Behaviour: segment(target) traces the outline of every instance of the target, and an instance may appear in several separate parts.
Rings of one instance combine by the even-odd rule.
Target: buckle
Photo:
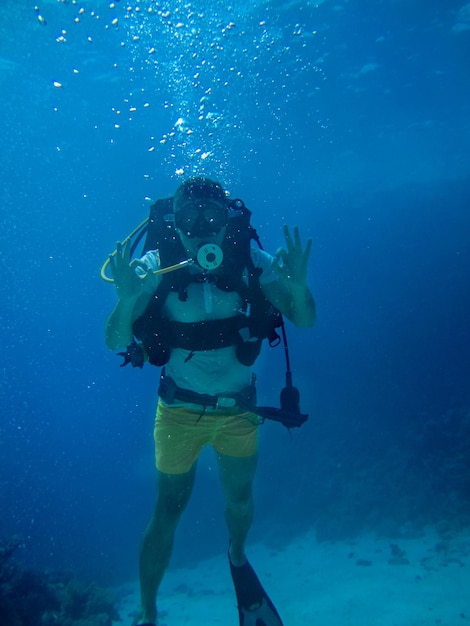
[[[236,399],[232,397],[226,396],[217,396],[216,410],[217,409],[230,408],[234,408],[236,405]]]

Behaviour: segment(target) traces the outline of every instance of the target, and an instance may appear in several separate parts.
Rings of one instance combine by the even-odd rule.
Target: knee
[[[190,498],[194,482],[195,467],[189,473],[182,475],[173,475],[159,474],[158,493],[154,517],[161,520],[166,520],[169,522],[177,521],[186,507]]]
[[[177,521],[185,509],[189,499],[179,494],[166,494],[158,496],[155,513],[157,517],[166,519],[169,521]]]
[[[226,510],[230,511],[239,515],[245,515],[251,513],[253,506],[253,501],[252,494],[250,489],[246,490],[235,491],[227,495],[226,500]]]

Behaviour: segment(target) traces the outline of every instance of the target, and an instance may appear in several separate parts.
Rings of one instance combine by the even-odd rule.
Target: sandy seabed
[[[313,532],[298,537],[282,550],[275,550],[262,544],[248,544],[248,557],[279,612],[285,626],[461,626],[470,623],[470,534],[442,540],[432,529],[419,538],[390,540],[366,534],[350,541],[318,543]],[[192,569],[170,569],[163,582],[159,596],[159,626],[240,626],[226,554],[200,562]],[[115,622],[116,626],[130,626],[138,606],[138,585],[130,583],[119,588],[121,622]]]

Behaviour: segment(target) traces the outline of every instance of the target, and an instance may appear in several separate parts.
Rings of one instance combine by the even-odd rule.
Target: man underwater
[[[175,530],[193,489],[197,460],[202,448],[209,443],[215,450],[225,502],[225,516],[229,534],[229,563],[237,598],[240,624],[246,626],[282,626],[282,621],[245,556],[245,543],[253,515],[252,486],[257,463],[258,429],[263,419],[250,408],[255,406],[254,378],[251,367],[259,353],[262,339],[269,337],[270,312],[273,307],[298,327],[309,328],[315,323],[315,301],[306,283],[311,244],[310,238],[303,250],[298,229],[291,232],[284,226],[286,246],[279,249],[274,257],[250,245],[250,238],[246,238],[236,202],[231,202],[221,185],[207,178],[196,177],[183,182],[178,188],[169,207],[167,243],[159,249],[150,250],[139,260],[131,260],[130,242],[117,244],[116,253],[110,257],[110,269],[119,298],[106,323],[106,344],[112,351],[135,345],[134,336],[142,343],[144,358],[156,365],[163,366],[154,433],[158,488],[158,496],[154,512],[145,533],[140,555],[141,614],[137,624],[151,626],[157,625],[156,596],[171,556]],[[189,260],[184,268],[166,274],[159,271],[174,263],[184,264]]]

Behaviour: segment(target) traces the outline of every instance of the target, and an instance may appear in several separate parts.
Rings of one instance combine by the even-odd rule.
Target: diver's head
[[[205,177],[194,177],[181,184],[176,191],[173,201],[175,217],[175,226],[185,237],[201,239],[211,238],[219,234],[227,224],[228,217],[227,208],[227,197],[221,185]]]

